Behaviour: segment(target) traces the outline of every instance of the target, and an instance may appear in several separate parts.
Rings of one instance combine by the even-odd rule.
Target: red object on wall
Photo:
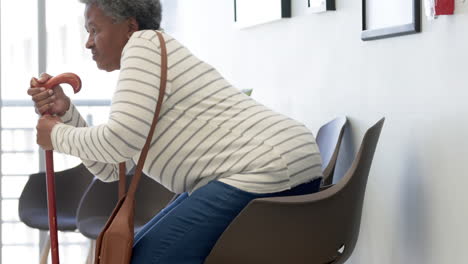
[[[435,15],[453,15],[454,13],[455,5],[454,0],[435,0]]]

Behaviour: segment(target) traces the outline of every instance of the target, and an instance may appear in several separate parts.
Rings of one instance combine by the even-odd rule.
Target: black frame
[[[367,29],[366,24],[366,0],[362,0],[362,27],[361,40],[366,41],[387,38],[400,36],[417,33],[421,32],[421,0],[413,0],[413,19],[412,23],[384,28],[376,29]]]
[[[281,18],[291,18],[291,0],[281,0]],[[234,22],[237,22],[237,2],[238,1],[234,0]]]
[[[336,10],[336,5],[335,0],[326,0],[326,11],[332,11]],[[308,7],[310,7],[310,0],[308,0]]]

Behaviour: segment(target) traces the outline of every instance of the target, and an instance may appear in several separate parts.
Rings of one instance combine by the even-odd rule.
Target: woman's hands
[[[56,116],[44,115],[38,121],[38,123],[36,127],[37,132],[37,136],[36,140],[38,145],[42,147],[45,150],[53,150],[53,147],[51,139],[51,133],[53,128],[56,124],[61,123],[61,119],[60,118]]]
[[[37,78],[31,78],[30,88],[27,90],[27,94],[30,95],[35,105],[36,113],[43,114],[48,111],[50,115],[46,115],[40,118],[36,127],[37,133],[36,140],[38,145],[42,147],[45,150],[52,150],[53,148],[51,140],[51,131],[56,124],[61,122],[60,118],[53,115],[63,116],[70,106],[70,99],[65,94],[59,84],[51,89],[46,90],[46,89],[40,85],[45,83],[53,77],[48,74],[43,72],[38,80]]]
[[[70,98],[66,96],[59,84],[51,89],[47,90],[40,85],[43,84],[53,77],[46,73],[42,73],[39,79],[35,78],[31,78],[31,87],[27,90],[27,94],[31,96],[34,103],[35,103],[36,113],[42,114],[49,110],[48,114],[54,115],[63,116],[70,106]]]

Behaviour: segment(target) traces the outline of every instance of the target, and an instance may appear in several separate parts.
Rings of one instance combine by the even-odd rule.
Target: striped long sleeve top
[[[248,192],[265,193],[281,191],[322,176],[320,155],[313,135],[303,124],[269,109],[232,86],[212,67],[198,58],[171,36],[164,34],[168,55],[168,80],[162,109],[143,170],[148,175],[172,191],[177,193],[194,190],[213,180],[218,180]],[[118,181],[118,163],[132,160],[136,163],[149,131],[159,92],[160,64],[161,59],[159,39],[154,31],[144,30],[134,33],[124,48],[121,58],[121,66],[117,86],[113,95],[108,122],[89,128],[73,104],[62,118],[63,123],[54,126],[51,136],[54,150],[81,158],[89,170],[103,181]]]

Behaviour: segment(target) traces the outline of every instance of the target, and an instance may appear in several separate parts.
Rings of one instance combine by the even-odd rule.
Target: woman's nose
[[[94,45],[94,42],[92,38],[90,37],[92,36],[88,37],[87,42],[86,40],[85,46],[87,49],[91,49]]]

